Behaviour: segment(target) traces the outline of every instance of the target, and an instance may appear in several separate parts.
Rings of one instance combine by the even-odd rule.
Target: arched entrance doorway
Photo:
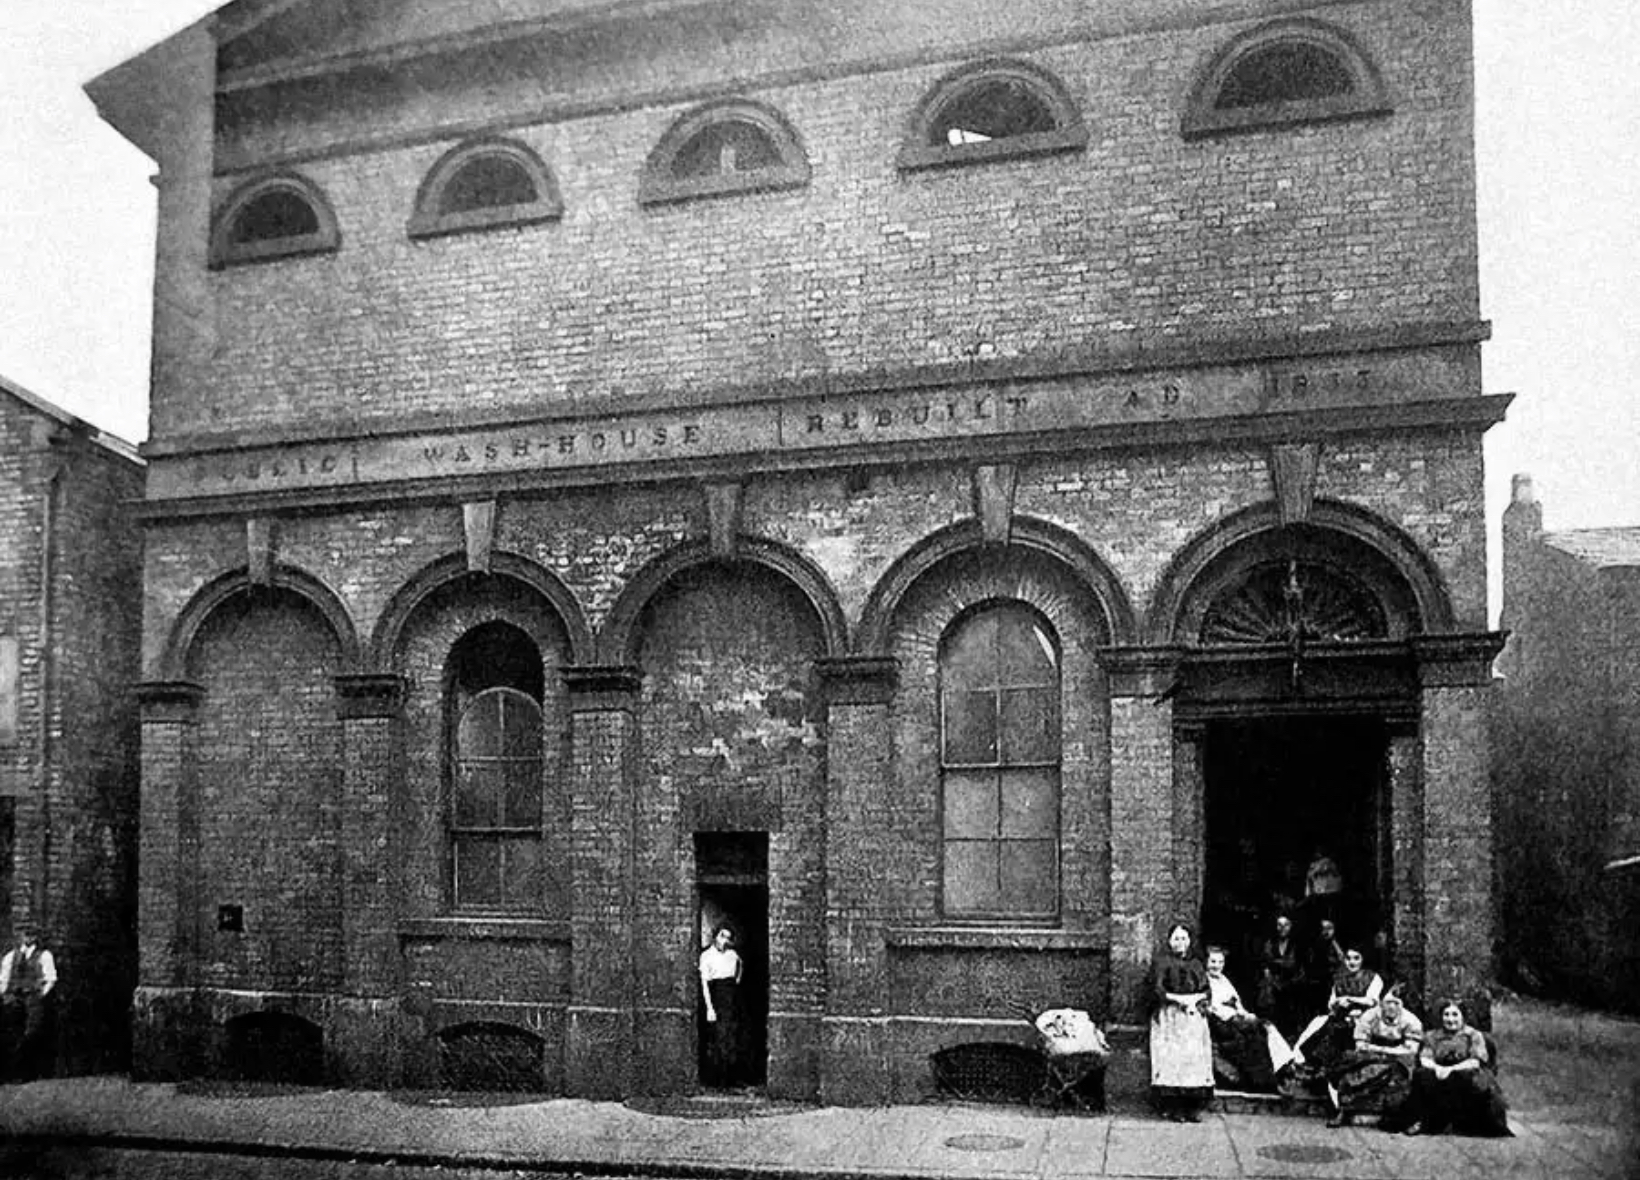
[[[1420,688],[1405,639],[1421,630],[1416,594],[1388,557],[1358,538],[1317,526],[1293,525],[1252,534],[1206,563],[1182,600],[1180,639],[1187,645],[1176,693],[1174,717],[1177,736],[1194,745],[1200,846],[1198,890],[1204,938],[1229,949],[1232,975],[1249,999],[1257,994],[1261,950],[1278,914],[1289,915],[1319,1004],[1331,973],[1330,942],[1357,947],[1382,971],[1394,970],[1396,869],[1395,811],[1408,806],[1407,783],[1394,780],[1392,744],[1416,720]]]

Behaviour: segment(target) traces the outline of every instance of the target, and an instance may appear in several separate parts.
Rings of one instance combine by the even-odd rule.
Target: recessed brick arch
[[[639,624],[645,606],[676,576],[694,567],[724,561],[703,541],[683,544],[658,557],[637,573],[621,594],[601,629],[597,648],[601,662],[615,664],[632,663],[641,639]],[[814,611],[824,640],[825,656],[845,655],[849,644],[847,622],[834,590],[823,572],[808,559],[780,544],[760,539],[740,539],[731,562],[744,562],[764,567],[786,578],[800,590]]]
[[[240,595],[253,595],[263,588],[251,581],[247,570],[243,568],[222,575],[200,589],[177,616],[162,654],[158,680],[185,680],[188,656],[202,627],[216,609]],[[362,653],[355,624],[344,603],[325,583],[299,569],[276,565],[272,572],[272,587],[296,594],[316,608],[329,625],[340,649],[340,672],[359,669]]]
[[[1416,540],[1388,521],[1367,510],[1341,502],[1317,500],[1305,525],[1283,528],[1274,502],[1261,504],[1224,518],[1188,542],[1165,571],[1147,613],[1144,632],[1148,643],[1194,643],[1205,606],[1254,563],[1290,549],[1298,557],[1333,549],[1336,557],[1350,561],[1352,574],[1380,601],[1397,637],[1450,631],[1455,627],[1450,595],[1440,571]]]
[[[1050,558],[1066,569],[1097,606],[1094,613],[1104,627],[1103,644],[1124,645],[1136,642],[1136,618],[1127,594],[1113,571],[1093,550],[1073,534],[1046,523],[1025,518],[1015,518],[1007,547]],[[858,632],[858,650],[864,654],[888,654],[894,617],[903,599],[920,578],[944,561],[963,552],[987,547],[978,521],[966,521],[930,535],[895,562],[873,590],[864,609]]]
[[[442,586],[470,575],[466,555],[459,553],[449,555],[429,565],[413,576],[396,592],[378,620],[370,640],[368,652],[370,670],[382,670],[390,668],[407,622],[426,598]],[[553,609],[563,626],[569,643],[571,660],[576,664],[590,662],[594,642],[580,605],[568,588],[550,571],[519,555],[498,551],[491,556],[489,577],[513,579],[536,591]]]

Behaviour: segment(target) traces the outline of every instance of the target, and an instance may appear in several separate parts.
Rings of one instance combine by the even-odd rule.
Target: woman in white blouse
[[[734,1085],[739,1066],[741,1026],[741,1005],[740,988],[744,973],[744,965],[740,955],[733,947],[733,935],[727,926],[720,926],[714,933],[712,942],[699,955],[699,970],[706,1023],[704,1032],[702,1082],[712,1086]]]

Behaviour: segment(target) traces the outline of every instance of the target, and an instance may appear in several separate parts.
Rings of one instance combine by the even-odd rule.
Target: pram
[[[1035,1013],[1026,1006],[1017,1006],[1016,1011],[1032,1026],[1044,1068],[1041,1084],[1032,1098],[1032,1104],[1058,1109],[1067,1108],[1088,1112],[1102,1112],[1106,1109],[1105,1078],[1110,1052],[1106,1038],[1085,1010],[1058,1007]]]

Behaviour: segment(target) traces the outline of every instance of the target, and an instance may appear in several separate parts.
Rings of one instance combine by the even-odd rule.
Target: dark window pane
[[[1050,769],[1002,772],[1001,779],[1000,833],[1003,837],[1056,839],[1058,830],[1058,771]]]
[[[473,907],[495,907],[501,903],[501,852],[499,844],[490,840],[457,837],[454,843],[455,860],[454,869],[455,897],[458,906]]]
[[[256,197],[241,209],[234,220],[232,240],[237,243],[251,243],[275,241],[318,233],[320,228],[316,212],[301,195],[287,190],[275,190]]]
[[[501,764],[485,760],[460,762],[456,770],[454,822],[457,827],[467,828],[496,826],[500,822],[503,779]]]
[[[469,704],[461,716],[456,738],[458,758],[496,758],[502,751],[502,714],[500,697],[493,693],[479,695]]]
[[[542,722],[540,710],[536,703],[520,693],[508,692],[502,701],[502,737],[500,753],[506,757],[540,759],[542,751]]]
[[[997,845],[993,842],[947,841],[944,851],[944,908],[952,913],[995,912],[1001,903],[997,891]]]
[[[1000,889],[1007,911],[1022,914],[1046,914],[1056,911],[1058,888],[1056,846],[1051,840],[1004,841],[1000,846]]]
[[[1274,45],[1252,52],[1235,65],[1214,102],[1217,109],[1235,109],[1282,102],[1319,99],[1349,93],[1354,89],[1353,80],[1345,64],[1334,53],[1314,45],[1295,43]]]
[[[993,770],[979,773],[948,772],[944,781],[944,833],[947,839],[993,839],[998,833],[998,776]]]
[[[504,868],[502,890],[502,903],[507,909],[534,910],[539,908],[543,894],[542,861],[542,846],[535,838],[513,838],[502,844]]]
[[[1019,79],[992,79],[981,81],[956,95],[941,108],[930,130],[930,143],[941,146],[951,146],[1053,131],[1056,125],[1051,109],[1030,85]]]
[[[1000,669],[1000,683],[1007,686],[1041,686],[1056,683],[1058,678],[1058,658],[1051,639],[1041,625],[1029,614],[1021,610],[1011,609],[1000,613],[998,642]]]
[[[778,149],[769,134],[756,125],[744,121],[729,120],[708,125],[692,136],[673,157],[672,174],[680,178],[696,178],[750,172],[779,165],[781,161]]]
[[[500,764],[504,774],[505,796],[503,826],[540,828],[541,822],[541,768],[539,760],[509,760]]]
[[[1005,690],[1001,693],[1000,760],[1003,764],[1057,762],[1060,752],[1060,740],[1057,690],[1032,688],[1028,689]]]
[[[946,691],[996,686],[996,612],[987,611],[965,620],[956,631],[947,638],[942,648],[940,663],[942,686]]]
[[[944,695],[945,716],[944,761],[948,764],[995,764],[997,757],[997,695],[992,691],[979,692],[947,691]]]
[[[446,184],[440,196],[439,212],[446,215],[484,209],[529,204],[538,200],[537,190],[528,172],[519,162],[504,155],[484,155],[465,162]]]

